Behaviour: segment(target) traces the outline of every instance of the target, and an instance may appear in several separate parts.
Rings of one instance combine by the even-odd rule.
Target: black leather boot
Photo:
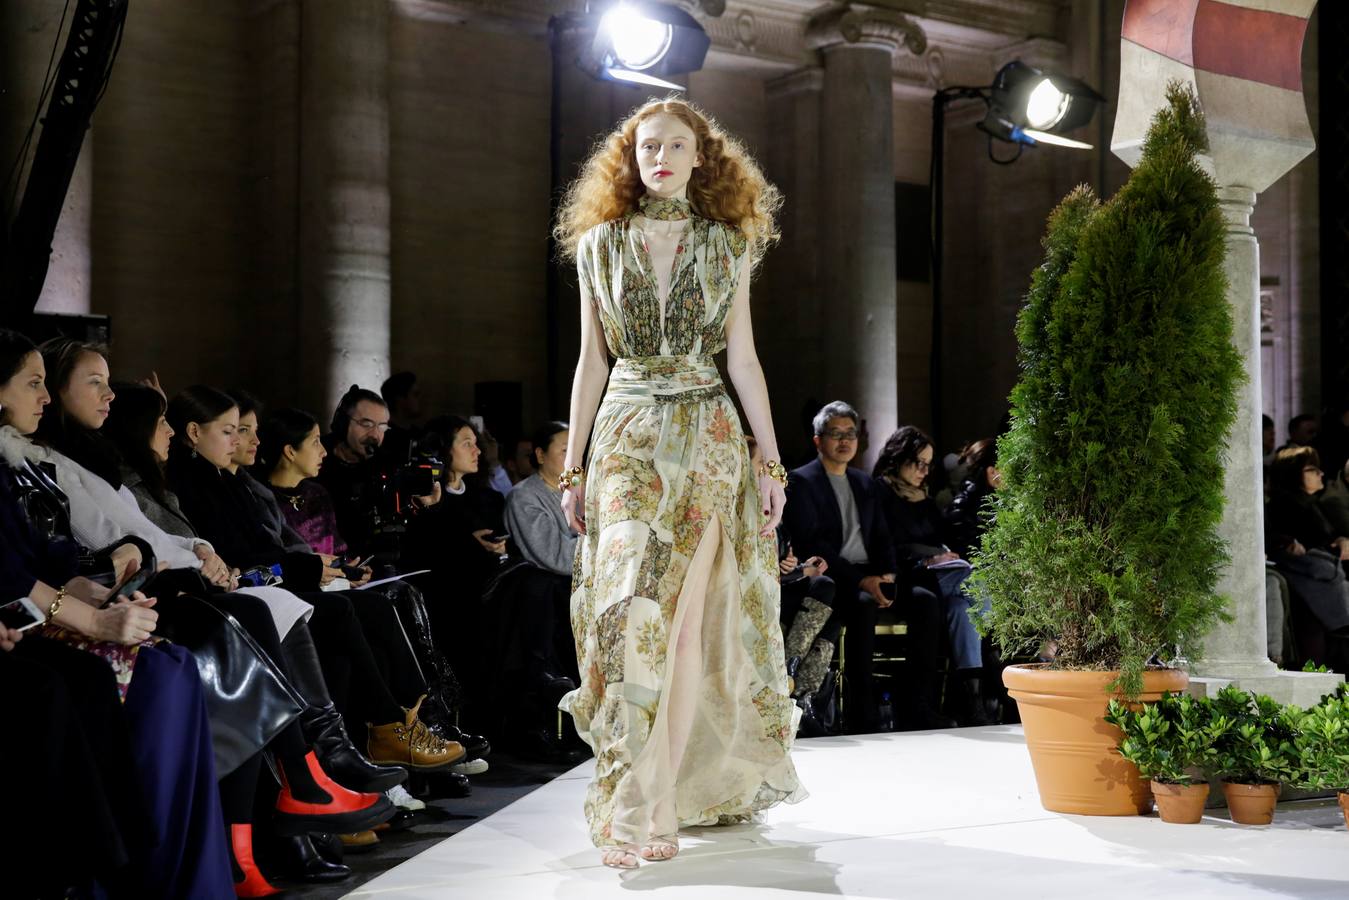
[[[277,838],[273,852],[272,869],[281,879],[312,884],[322,884],[338,882],[351,876],[351,869],[344,864],[331,862],[318,852],[309,835]]]
[[[313,746],[326,772],[339,784],[353,791],[382,793],[407,780],[407,771],[401,767],[377,765],[371,762],[356,749],[346,732],[342,717],[330,702],[324,707],[309,707],[301,717],[301,725],[307,742]]]
[[[352,791],[381,793],[407,780],[406,770],[396,767],[375,766],[354,747],[347,734],[342,718],[330,698],[313,641],[307,628],[295,627],[282,641],[282,648],[293,685],[309,705],[299,719],[306,743],[313,748],[324,769],[338,784]]]

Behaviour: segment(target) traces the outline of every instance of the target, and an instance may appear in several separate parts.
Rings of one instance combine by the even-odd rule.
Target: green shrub
[[[1187,89],[1173,84],[1149,131],[1140,163],[1118,195],[1101,205],[1085,186],[1070,193],[1049,219],[1043,264],[1036,270],[1017,327],[1021,376],[1011,396],[1012,426],[998,443],[998,462],[1006,483],[990,500],[990,525],[975,561],[975,579],[992,600],[992,610],[979,624],[1008,656],[1032,652],[1048,640],[1057,642],[1056,668],[1120,671],[1112,687],[1133,698],[1141,688],[1143,670],[1153,658],[1198,657],[1200,637],[1223,615],[1224,599],[1213,590],[1227,553],[1216,529],[1222,516],[1225,437],[1235,417],[1237,387],[1243,375],[1232,332],[1223,268],[1224,230],[1213,182],[1195,160],[1208,141],[1196,98]]]
[[[1111,700],[1105,720],[1121,729],[1123,736],[1119,748],[1122,757],[1135,764],[1145,779],[1171,784],[1190,785],[1197,780],[1206,781],[1217,769],[1219,759],[1217,746],[1231,722],[1215,716],[1209,700],[1167,693],[1159,700],[1136,709],[1117,700]]]
[[[1294,744],[1295,733],[1292,722],[1296,714],[1267,696],[1249,693],[1229,684],[1212,701],[1215,720],[1221,718],[1229,723],[1217,745],[1217,776],[1223,780],[1241,784],[1274,784],[1293,781],[1298,767],[1298,752]]]
[[[1337,691],[1324,697],[1318,704],[1305,710],[1290,707],[1286,712],[1286,724],[1294,734],[1293,740],[1296,753],[1296,765],[1290,781],[1299,787],[1311,790],[1349,790],[1349,697],[1346,693],[1346,686],[1342,683]]]

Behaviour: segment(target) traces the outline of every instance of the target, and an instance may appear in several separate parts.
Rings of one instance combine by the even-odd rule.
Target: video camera
[[[432,494],[436,483],[443,477],[445,466],[442,459],[443,445],[439,435],[429,433],[409,443],[406,457],[398,464],[380,469],[378,473],[377,500],[374,510],[374,532],[376,536],[401,534],[406,531],[409,519],[417,507],[413,503],[413,498]]]

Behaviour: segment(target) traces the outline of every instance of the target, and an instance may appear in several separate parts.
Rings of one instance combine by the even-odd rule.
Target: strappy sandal
[[[678,835],[665,835],[663,836],[654,836],[641,846],[639,854],[644,861],[652,862],[667,861],[674,858],[679,853]]]
[[[619,869],[636,869],[639,865],[638,845],[628,843],[620,845],[602,848],[602,863],[607,867]]]

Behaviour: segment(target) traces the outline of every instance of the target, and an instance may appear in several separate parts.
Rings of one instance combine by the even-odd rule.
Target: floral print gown
[[[560,702],[596,755],[596,769],[584,806],[594,843],[606,846],[674,834],[680,826],[724,824],[748,819],[756,810],[805,797],[789,755],[799,712],[788,695],[779,609],[775,539],[759,536],[763,511],[736,409],[726,394],[712,356],[726,348],[725,323],[747,259],[746,241],[737,229],[687,214],[687,201],[645,201],[641,213],[591,228],[577,248],[581,291],[593,301],[615,364],[591,435],[585,509],[587,533],[577,546],[570,609],[582,684]],[[648,219],[690,218],[674,254],[662,321],[658,282],[641,224]]]

